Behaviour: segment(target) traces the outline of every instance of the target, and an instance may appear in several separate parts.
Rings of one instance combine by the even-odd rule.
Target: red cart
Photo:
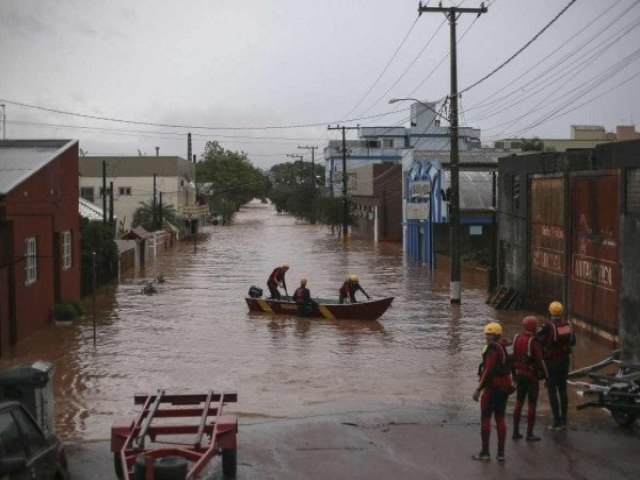
[[[221,454],[223,475],[227,477],[235,477],[237,468],[237,439],[238,424],[236,415],[222,415],[223,405],[237,401],[237,393],[215,393],[211,390],[206,394],[166,394],[164,390],[159,390],[155,395],[139,394],[134,395],[134,405],[144,405],[137,418],[119,418],[113,423],[111,431],[111,450],[114,456],[114,465],[117,477],[122,480],[195,480],[216,454]],[[198,418],[197,422],[186,422],[188,418]]]

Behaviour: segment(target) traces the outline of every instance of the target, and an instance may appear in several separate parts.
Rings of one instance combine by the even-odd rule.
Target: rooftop
[[[46,165],[76,142],[78,140],[0,140],[0,196],[8,193],[21,183]]]

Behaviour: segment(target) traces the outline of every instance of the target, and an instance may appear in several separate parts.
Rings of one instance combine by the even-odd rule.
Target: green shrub
[[[55,320],[60,321],[71,321],[75,319],[78,315],[75,307],[72,302],[64,301],[57,304],[53,307],[53,315]]]
[[[82,306],[79,302],[74,300],[71,300],[67,302],[70,303],[73,307],[75,311],[77,316],[80,316],[84,314],[84,310]]]

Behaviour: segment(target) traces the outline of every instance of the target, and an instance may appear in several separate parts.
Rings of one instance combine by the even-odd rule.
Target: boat
[[[288,298],[277,300],[266,298],[247,296],[245,299],[250,311],[275,314],[298,315],[308,317],[321,317],[331,320],[337,319],[354,320],[376,320],[384,314],[391,304],[395,297],[387,297],[363,302],[339,304],[335,300],[321,299],[320,298],[314,299],[314,305],[307,309],[300,309],[298,304]]]

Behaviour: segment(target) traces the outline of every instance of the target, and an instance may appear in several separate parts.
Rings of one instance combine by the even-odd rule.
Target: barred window
[[[26,272],[26,284],[30,284],[34,283],[37,279],[37,245],[35,237],[30,237],[25,240],[25,250],[26,264],[25,268]]]
[[[65,231],[67,232],[63,232],[63,269],[70,269],[72,266],[72,237],[70,231]]]

